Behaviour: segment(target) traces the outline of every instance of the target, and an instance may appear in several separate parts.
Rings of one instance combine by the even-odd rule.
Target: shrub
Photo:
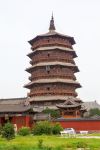
[[[8,122],[8,124],[7,122],[3,128],[2,134],[2,138],[3,137],[7,139],[8,140],[10,140],[14,138],[15,137],[15,133],[14,128],[12,124]]]
[[[52,133],[52,127],[50,123],[51,122],[45,121],[40,121],[39,123],[38,121],[32,130],[32,133],[35,135],[40,135],[44,134],[48,135]]]
[[[25,136],[30,134],[30,128],[26,127],[23,127],[19,129],[18,134],[22,136]]]
[[[76,146],[78,147],[76,148],[86,148],[87,146],[86,142],[78,142]]]
[[[60,131],[63,130],[63,129],[59,123],[57,123],[53,125],[52,128],[52,133],[55,134],[60,134]]]
[[[43,148],[43,139],[39,139],[38,142],[38,148],[41,148],[39,149]]]
[[[3,127],[0,125],[0,136],[2,133]]]

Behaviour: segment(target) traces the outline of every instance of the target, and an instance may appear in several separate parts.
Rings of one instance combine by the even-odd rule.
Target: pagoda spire
[[[50,22],[49,31],[54,31],[55,29],[54,21],[53,12],[52,15]]]

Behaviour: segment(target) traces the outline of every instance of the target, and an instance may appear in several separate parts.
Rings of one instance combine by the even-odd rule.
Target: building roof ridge
[[[0,98],[0,101],[3,100],[1,101],[6,100],[16,100],[27,99],[27,97],[19,97],[21,98],[17,97],[19,98]]]

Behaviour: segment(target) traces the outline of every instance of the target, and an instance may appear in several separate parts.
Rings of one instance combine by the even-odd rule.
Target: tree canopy
[[[99,115],[100,117],[100,109],[96,108],[92,109],[90,109],[89,114],[90,117],[95,115]]]

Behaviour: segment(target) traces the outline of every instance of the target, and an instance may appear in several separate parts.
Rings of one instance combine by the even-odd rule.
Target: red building
[[[0,99],[0,124],[3,125],[7,122],[9,121],[14,124],[16,124],[18,129],[23,126],[31,126],[31,119],[30,114],[31,108],[30,104],[27,99],[28,98],[12,98],[14,99],[9,98],[11,99]]]

